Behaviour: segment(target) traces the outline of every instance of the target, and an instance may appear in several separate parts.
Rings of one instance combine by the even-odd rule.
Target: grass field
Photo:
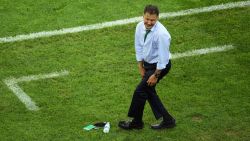
[[[235,48],[230,51],[176,59],[172,61],[173,67],[169,74],[157,87],[158,94],[168,109],[175,117],[177,121],[176,128],[168,130],[156,131],[150,130],[150,124],[156,122],[148,104],[145,109],[144,115],[145,129],[137,131],[125,131],[118,128],[117,124],[119,120],[127,119],[127,113],[133,92],[140,79],[134,52],[134,32],[136,23],[89,31],[8,43],[0,43],[0,140],[6,141],[13,140],[53,140],[128,141],[151,141],[155,140],[198,141],[233,140],[245,141],[250,140],[250,98],[249,94],[250,76],[250,6],[242,8],[238,8],[160,20],[168,29],[172,36],[171,52],[174,53],[232,44]],[[133,2],[108,0],[107,2],[79,1],[44,1],[40,2],[27,0],[15,1],[0,0],[0,37],[12,36],[34,32],[45,31],[134,17],[142,15],[143,7],[151,1],[145,0],[138,0]],[[5,84],[4,80],[11,77],[20,78],[18,77],[58,72],[66,69],[70,75],[49,79],[43,79],[35,81],[25,82],[19,84],[23,91],[35,101],[40,110],[30,112]],[[166,1],[154,1],[153,3],[159,5],[161,12],[170,12],[236,1],[236,0],[201,1],[197,0],[170,0]],[[111,129],[109,134],[104,134],[102,130],[84,131],[81,127],[99,121],[111,121]]]

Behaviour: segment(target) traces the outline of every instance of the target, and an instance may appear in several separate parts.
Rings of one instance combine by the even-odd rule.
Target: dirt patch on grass
[[[233,130],[229,129],[231,130],[226,130],[225,133],[227,136],[239,136],[239,132],[234,130]]]
[[[201,114],[193,114],[192,117],[192,121],[197,122],[202,122],[204,118],[205,117]]]

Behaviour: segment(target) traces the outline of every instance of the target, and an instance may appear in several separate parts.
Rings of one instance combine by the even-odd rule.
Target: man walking
[[[120,121],[118,125],[120,128],[129,130],[130,129],[142,129],[144,126],[143,120],[142,120],[144,108],[147,99],[148,100],[156,119],[163,118],[163,119],[160,123],[155,125],[151,125],[151,129],[158,129],[171,128],[175,126],[175,120],[168,112],[162,103],[157,94],[155,88],[156,84],[168,73],[171,67],[170,54],[169,48],[170,46],[171,37],[169,33],[165,27],[158,21],[159,13],[157,6],[151,5],[147,5],[144,10],[143,21],[137,24],[135,35],[135,43],[136,59],[138,62],[138,66],[142,79],[134,92],[132,100],[128,114],[128,116],[134,119],[131,121]]]

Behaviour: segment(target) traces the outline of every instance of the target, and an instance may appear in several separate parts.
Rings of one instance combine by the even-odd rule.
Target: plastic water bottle
[[[107,122],[104,127],[103,132],[105,133],[109,133],[110,128],[110,124],[111,123]]]

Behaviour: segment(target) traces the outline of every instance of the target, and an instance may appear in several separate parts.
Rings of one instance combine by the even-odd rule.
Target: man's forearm
[[[159,78],[160,74],[161,74],[161,70],[156,69],[154,73],[155,77],[158,78]]]
[[[144,68],[143,65],[143,61],[138,61],[138,65],[139,69]]]

